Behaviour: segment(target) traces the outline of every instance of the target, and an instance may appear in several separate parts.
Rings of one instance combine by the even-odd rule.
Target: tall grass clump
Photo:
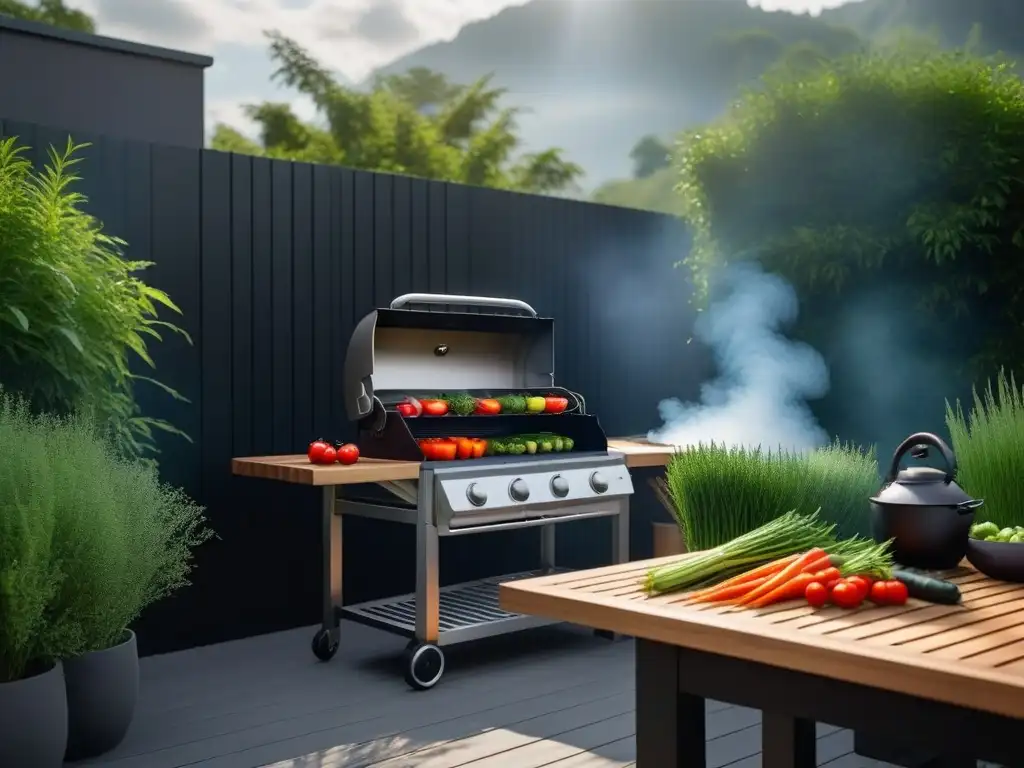
[[[28,553],[39,560],[34,580],[21,590],[22,601],[33,608],[41,645],[22,653],[23,657],[66,658],[114,646],[143,609],[188,583],[194,548],[212,536],[205,524],[203,510],[180,491],[161,482],[154,464],[121,456],[91,418],[76,415],[60,416],[32,415],[23,401],[0,391],[0,515],[1,551],[0,573],[18,568],[18,555]],[[7,551],[6,528],[29,527],[38,556],[24,543]],[[18,619],[21,630],[28,629],[28,619]],[[0,627],[8,617],[0,605]],[[31,461],[20,458],[28,445]],[[40,615],[38,603],[46,605]]]
[[[676,518],[691,551],[713,548],[755,529],[791,510],[810,515],[820,508],[819,519],[837,525],[837,536],[868,535],[868,498],[878,490],[879,478],[875,451],[837,443],[803,454],[710,444],[678,451],[669,461],[666,471],[666,482]]]
[[[180,312],[167,295],[140,280],[137,274],[151,264],[124,259],[123,241],[104,232],[101,223],[81,208],[86,199],[73,189],[81,152],[87,145],[76,145],[69,139],[64,151],[49,149],[49,162],[37,170],[26,156],[27,149],[12,138],[0,141],[0,384],[27,397],[34,412],[89,413],[109,430],[118,449],[132,457],[154,450],[154,429],[181,433],[166,422],[142,415],[134,396],[134,384],[140,380],[155,384],[173,397],[181,397],[171,389],[130,370],[135,357],[151,368],[153,364],[146,343],[161,339],[164,332],[184,333],[181,329],[158,318],[158,308]]]
[[[970,495],[986,500],[977,515],[980,520],[992,521],[1001,527],[1024,525],[1024,415],[1024,390],[1018,388],[1014,377],[1000,370],[994,385],[989,379],[983,393],[973,390],[973,406],[967,415],[958,399],[954,407],[946,402],[946,419],[958,465],[958,482]]]

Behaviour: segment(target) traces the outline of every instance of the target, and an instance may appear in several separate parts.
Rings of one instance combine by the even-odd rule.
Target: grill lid
[[[521,300],[461,295],[413,293],[400,296],[392,301],[388,308],[373,310],[357,324],[348,346],[344,376],[346,406],[350,420],[364,419],[374,411],[374,398],[389,392],[401,393],[413,391],[522,390],[554,386],[553,319],[539,317],[530,305]],[[417,310],[407,309],[407,305],[458,305],[512,310],[526,315]]]

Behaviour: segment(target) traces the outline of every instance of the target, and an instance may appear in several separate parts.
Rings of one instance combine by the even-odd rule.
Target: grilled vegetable
[[[961,599],[961,594],[956,584],[930,576],[922,572],[912,569],[897,568],[893,570],[893,578],[905,585],[910,596],[933,603],[952,605],[959,603]]]
[[[545,397],[528,397],[526,400],[526,409],[528,413],[541,413],[545,411],[546,405]]]
[[[522,414],[526,412],[527,408],[527,400],[524,396],[518,395],[507,395],[497,398],[497,400],[501,407],[501,412],[509,414]]]
[[[551,453],[554,449],[554,445],[552,441],[547,438],[543,438],[538,445],[538,453]]]
[[[477,399],[466,393],[444,394],[441,398],[446,402],[450,411],[455,414],[462,416],[470,415],[475,412],[477,404]]]
[[[444,400],[438,399],[421,400],[421,404],[424,414],[430,416],[442,416],[447,414],[449,410],[449,404]]]
[[[553,439],[554,448],[555,452],[560,452],[564,450],[564,442],[562,437],[556,436]]]
[[[563,450],[568,452],[573,450],[574,446],[574,441],[570,438],[564,437],[562,438],[563,444]]]
[[[557,413],[562,413],[568,408],[568,399],[564,397],[553,396],[545,397],[545,412],[559,414]]]
[[[536,454],[538,450],[538,443],[534,440],[526,440],[524,444],[525,444],[527,454]]]
[[[506,455],[508,451],[506,443],[504,440],[490,440],[488,446],[490,452],[494,455]]]
[[[498,399],[485,398],[476,400],[474,412],[479,415],[496,415],[502,412],[502,407]]]

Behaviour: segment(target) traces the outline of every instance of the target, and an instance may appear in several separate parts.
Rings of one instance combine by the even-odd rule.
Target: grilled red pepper
[[[545,413],[553,413],[555,414],[562,413],[568,408],[568,399],[564,397],[549,396],[544,398],[545,402]]]
[[[498,400],[488,398],[486,399],[478,399],[476,403],[475,413],[479,415],[496,415],[500,413],[503,408]]]
[[[440,400],[432,399],[434,400],[424,400],[420,401],[424,414],[430,416],[442,416],[447,414],[449,409],[447,402]]]

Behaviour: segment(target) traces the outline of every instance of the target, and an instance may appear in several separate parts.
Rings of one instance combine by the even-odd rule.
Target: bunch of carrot
[[[826,584],[841,577],[840,569],[844,559],[840,556],[833,556],[818,548],[813,548],[804,553],[790,556],[769,563],[734,577],[712,587],[690,593],[687,601],[691,603],[720,603],[752,608],[760,608],[776,603],[803,597],[809,584],[816,582]]]

